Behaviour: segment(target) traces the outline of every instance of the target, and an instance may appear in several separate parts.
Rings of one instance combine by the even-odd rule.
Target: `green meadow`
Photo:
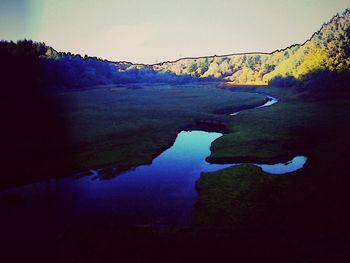
[[[213,85],[184,85],[180,86],[159,85],[155,86],[145,86],[141,88],[111,87],[55,94],[55,97],[63,109],[61,116],[69,128],[70,145],[75,166],[72,170],[77,171],[83,171],[87,169],[112,166],[117,167],[119,172],[138,165],[150,163],[154,157],[167,148],[171,146],[177,135],[182,129],[194,129],[199,128],[198,121],[217,121],[224,126],[230,120],[229,116],[215,114],[214,112],[222,108],[228,108],[237,109],[241,106],[264,104],[265,96],[241,92],[232,92],[218,88]]]
[[[348,164],[350,144],[349,136],[350,126],[347,120],[350,113],[350,103],[347,97],[303,97],[294,90],[275,87],[219,87],[213,85],[181,85],[107,86],[91,89],[57,93],[53,95],[61,110],[60,117],[68,128],[69,147],[66,152],[75,163],[69,170],[73,174],[95,168],[103,168],[102,178],[107,179],[138,165],[149,163],[160,153],[171,146],[180,130],[197,130],[219,131],[225,133],[212,143],[208,161],[216,163],[277,163],[289,161],[296,155],[305,155],[308,159],[303,169],[288,174],[274,175],[264,172],[256,166],[245,164],[228,168],[214,172],[202,173],[194,186],[198,192],[198,198],[192,214],[193,219],[191,227],[155,225],[134,225],[126,227],[114,224],[112,219],[106,223],[80,222],[58,234],[58,239],[45,245],[55,244],[69,259],[76,262],[82,259],[99,260],[114,256],[142,262],[144,258],[156,258],[161,262],[212,261],[226,262],[227,257],[236,257],[238,262],[255,260],[264,255],[272,262],[322,262],[323,258],[330,262],[339,262],[348,247],[346,240],[350,218],[348,211],[349,190]],[[278,103],[268,107],[254,108],[266,102],[264,93],[278,98]],[[246,109],[235,116],[228,115],[229,110],[236,111]],[[26,200],[20,198],[12,201],[25,204]]]
[[[232,117],[228,125],[230,132],[216,140],[212,145],[211,150],[212,152],[208,160],[212,162],[222,162],[227,163],[247,161],[248,162],[273,163],[280,161],[288,161],[297,154],[307,154],[310,144],[315,143],[319,134],[314,131],[326,124],[323,117],[322,104],[293,98],[293,96],[287,91],[270,88],[258,88],[257,91],[263,91],[275,96],[280,102],[268,107],[258,108],[244,111],[237,115]]]
[[[202,173],[196,185],[199,195],[193,214],[193,227],[186,229],[179,228],[145,227],[123,230],[110,228],[88,232],[84,229],[73,230],[70,237],[81,254],[86,245],[95,247],[95,251],[113,252],[113,246],[133,247],[135,239],[140,247],[163,248],[158,257],[165,260],[174,246],[181,251],[173,258],[185,260],[188,252],[195,259],[204,259],[213,253],[223,260],[233,253],[238,259],[257,258],[270,246],[271,261],[278,259],[278,262],[314,262],[325,258],[336,261],[343,256],[336,251],[344,251],[342,240],[347,234],[346,230],[350,218],[346,212],[348,204],[348,174],[346,166],[350,144],[348,136],[350,128],[346,118],[350,113],[350,104],[346,97],[334,99],[325,98],[316,100],[300,97],[292,90],[273,87],[219,88],[209,85],[185,86],[152,86],[139,89],[108,89],[71,92],[58,95],[66,104],[65,118],[72,123],[71,133],[76,149],[75,156],[80,163],[79,170],[108,165],[120,165],[124,168],[150,162],[154,156],[172,143],[178,131],[188,128],[195,128],[197,119],[219,121],[225,125],[226,133],[211,144],[210,162],[254,162],[269,163],[286,162],[296,155],[305,155],[309,159],[303,169],[285,175],[274,175],[266,173],[256,166],[246,164],[208,173]],[[263,103],[266,97],[255,93],[262,92],[277,97],[280,102],[269,107],[246,110],[235,116],[214,113],[230,107],[238,109],[242,105]],[[95,237],[110,236],[111,246],[101,247]],[[148,256],[151,251],[146,249],[135,255],[124,252],[131,258]],[[120,234],[125,235],[127,242],[115,237]],[[257,252],[251,255],[250,248]],[[337,247],[330,247],[334,241]],[[329,245],[329,250],[321,249]]]
[[[350,144],[349,136],[350,128],[347,118],[350,113],[350,104],[347,97],[339,98],[314,100],[302,98],[275,88],[268,88],[271,94],[280,98],[280,102],[269,107],[246,111],[234,117],[229,123],[230,132],[212,143],[212,151],[209,160],[222,162],[226,161],[270,163],[286,162],[296,155],[305,155],[308,159],[303,169],[285,175],[274,175],[263,172],[260,168],[250,165],[240,165],[215,172],[203,173],[195,185],[199,193],[199,198],[194,213],[194,223],[198,228],[229,229],[257,239],[272,240],[278,239],[280,243],[287,242],[289,246],[297,249],[299,254],[308,254],[308,260],[315,260],[324,254],[331,253],[334,258],[343,256],[331,250],[318,251],[318,247],[330,246],[329,241],[339,243],[348,234],[345,230],[350,218],[347,212],[347,206],[349,198],[347,187],[349,181],[347,163]]]
[[[199,227],[228,226],[235,228],[244,226],[258,218],[264,223],[282,219],[273,211],[285,211],[285,218],[291,218],[288,211],[293,211],[296,207],[307,210],[308,206],[315,208],[315,204],[331,202],[332,198],[340,198],[344,193],[333,195],[324,195],[325,192],[335,193],[341,186],[345,175],[344,163],[350,143],[348,137],[350,129],[345,117],[350,113],[350,106],[347,99],[314,99],[298,97],[293,90],[273,87],[218,88],[213,85],[190,85],[176,86],[158,85],[139,88],[111,87],[99,89],[60,93],[55,97],[64,104],[63,117],[70,127],[70,135],[75,163],[74,171],[81,171],[101,167],[115,167],[120,168],[113,173],[106,172],[105,177],[113,176],[132,167],[151,162],[153,158],[172,144],[178,132],[184,129],[204,129],[198,124],[198,120],[221,122],[225,127],[225,134],[213,142],[208,161],[215,163],[255,162],[260,163],[275,163],[288,161],[296,155],[304,155],[309,158],[303,169],[290,174],[279,176],[263,173],[260,168],[249,165],[238,166],[215,172],[202,174],[196,185],[199,197],[194,213],[194,224]],[[275,96],[280,102],[269,107],[246,110],[235,116],[216,113],[221,110],[230,108],[235,109],[263,104],[266,96],[256,93],[263,93]],[[287,206],[291,209],[280,209]]]

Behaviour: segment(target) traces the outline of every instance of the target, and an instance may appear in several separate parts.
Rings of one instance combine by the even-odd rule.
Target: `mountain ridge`
[[[277,78],[292,78],[298,81],[313,72],[322,70],[334,72],[350,71],[350,9],[346,9],[342,14],[338,14],[326,23],[307,40],[301,44],[295,44],[288,47],[270,52],[256,52],[181,58],[174,61],[166,61],[154,64],[133,63],[125,61],[111,61],[94,57],[75,55],[69,52],[60,52],[43,43],[24,40],[16,43],[4,41],[0,41],[0,46],[3,56],[13,56],[30,56],[34,59],[39,59],[39,63],[44,64],[43,80],[51,85],[80,87],[109,84],[138,83],[186,83],[196,81],[217,81],[248,85],[265,85]]]
[[[350,10],[346,9],[342,14],[335,15],[330,21],[323,24],[320,29],[302,44],[295,44],[283,49],[276,50],[270,53],[260,52],[255,52],[203,57],[193,58],[184,58],[171,62],[164,62],[153,65],[154,69],[161,72],[172,72],[176,74],[188,74],[192,76],[201,77],[211,76],[225,80],[242,84],[266,84],[275,77],[280,76],[291,76],[297,78],[317,69],[329,69],[333,70],[332,66],[337,63],[332,62],[332,56],[325,53],[332,53],[332,50],[323,50],[317,55],[318,50],[324,48],[328,43],[324,42],[320,43],[324,39],[323,34],[327,37],[330,42],[335,46],[343,40],[346,42],[346,47],[350,50],[349,30],[350,26]],[[336,59],[345,61],[346,65],[340,66],[339,70],[350,70],[349,54]],[[280,64],[287,60],[291,63],[302,65],[307,68],[292,69],[290,65]],[[303,56],[297,53],[304,52],[311,55],[309,57],[305,56],[297,59],[294,55]],[[203,69],[198,70],[198,66],[197,61],[208,67]],[[258,67],[265,66],[266,64],[272,66],[273,70],[267,68],[262,70]],[[242,68],[238,67],[244,65],[246,59],[254,61]],[[335,28],[339,35],[332,35],[329,30]],[[225,60],[230,59],[230,62],[221,67],[224,61],[219,60]],[[335,55],[342,54],[343,50],[338,49]],[[274,67],[279,67],[278,71],[274,72]],[[290,57],[294,56],[295,61],[291,61]],[[326,63],[330,62],[322,68],[322,63]],[[233,70],[232,65],[239,65]],[[318,61],[312,61],[312,59],[318,59]],[[288,67],[284,70],[282,66]],[[231,70],[227,68],[231,66]]]

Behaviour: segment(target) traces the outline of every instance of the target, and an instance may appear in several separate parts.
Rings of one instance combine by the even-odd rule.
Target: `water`
[[[206,162],[205,158],[210,155],[210,146],[213,141],[223,135],[219,133],[199,131],[182,131],[178,135],[174,145],[153,160],[152,164],[139,166],[118,176],[108,180],[100,180],[95,178],[99,171],[90,170],[90,175],[60,179],[53,179],[11,189],[0,193],[0,201],[8,198],[16,200],[13,206],[7,208],[6,213],[0,213],[0,224],[7,227],[2,229],[2,234],[11,236],[13,232],[24,233],[36,228],[40,228],[44,225],[50,224],[49,229],[60,233],[66,229],[82,223],[109,223],[117,225],[176,225],[187,226],[191,224],[192,211],[198,196],[194,185],[202,172],[215,171],[239,164],[211,164]],[[288,162],[270,165],[266,164],[255,164],[271,174],[281,174],[291,172],[302,168],[306,161],[306,156],[297,156]],[[269,106],[277,102],[273,97],[261,107]]]
[[[266,95],[268,99],[268,101],[264,104],[260,106],[256,107],[259,108],[270,106],[278,102],[279,101],[275,98],[271,96],[267,95]]]
[[[307,157],[303,156],[297,156],[292,159],[292,160],[285,163],[269,164],[254,164],[257,166],[261,167],[263,171],[264,171],[271,174],[283,174],[295,171],[300,169],[303,168],[303,167],[307,160]]]
[[[46,212],[42,208],[42,203],[51,202],[44,207],[48,207],[54,212],[49,219],[45,216],[47,220],[54,220],[60,228],[67,224],[78,224],[83,221],[111,220],[115,224],[131,224],[139,225],[158,224],[189,225],[191,221],[191,213],[198,194],[195,189],[195,182],[206,167],[212,167],[204,159],[210,154],[209,145],[222,134],[199,131],[187,132],[183,131],[178,136],[173,146],[154,159],[151,165],[143,165],[109,180],[94,180],[96,172],[92,171],[90,176],[77,177],[73,178],[55,179],[9,190],[1,193],[0,197],[17,193],[25,200],[25,206],[13,211],[13,218],[23,218],[28,217],[28,210],[33,215]],[[40,219],[36,218],[33,222]]]
[[[303,156],[295,156],[293,159],[285,163],[269,164],[248,163],[259,167],[265,172],[274,175],[279,175],[288,173],[296,171],[303,168],[307,160],[307,157]],[[246,163],[234,163],[232,164],[208,164],[204,166],[204,170],[202,171],[208,172],[217,171],[226,168],[243,164],[248,164]]]
[[[206,157],[210,155],[210,144],[223,134],[218,133],[199,131],[182,131],[178,135],[173,146],[154,159],[152,164],[140,166],[117,177],[107,180],[94,179],[97,171],[91,171],[91,176],[76,177],[60,179],[54,179],[25,186],[6,191],[0,194],[0,197],[18,193],[26,204],[11,211],[13,219],[19,219],[23,222],[39,224],[43,217],[47,221],[54,221],[56,229],[62,229],[70,225],[78,224],[82,222],[110,222],[114,224],[149,225],[159,224],[170,225],[190,225],[192,211],[197,198],[197,193],[195,189],[195,183],[203,171],[214,171],[239,164],[210,164],[205,161]],[[258,164],[264,171],[277,174],[281,174],[299,169],[304,165],[306,158],[298,155],[288,163],[271,165]],[[11,218],[3,217],[5,221]],[[11,223],[1,222],[7,225]]]
[[[255,108],[260,108],[270,106],[278,102],[279,101],[275,98],[271,96],[267,95],[266,96],[268,99],[268,101],[264,104],[260,106],[259,106]],[[231,113],[230,115],[233,116],[237,115],[243,111],[238,111],[238,112]],[[242,110],[244,111],[246,110]]]

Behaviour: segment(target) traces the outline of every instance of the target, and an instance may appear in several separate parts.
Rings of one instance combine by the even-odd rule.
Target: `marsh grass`
[[[270,207],[279,200],[286,194],[286,188],[288,184],[288,176],[276,176],[263,172],[260,168],[253,165],[242,165],[230,168],[211,173],[203,173],[197,182],[196,187],[200,194],[195,210],[194,221],[196,225],[205,226],[230,226],[237,229],[243,225],[252,223],[252,217],[257,218],[263,213],[266,207]]]
[[[196,120],[213,120],[225,123],[229,120],[228,116],[213,114],[217,110],[227,107],[238,107],[242,105],[250,105],[263,104],[266,96],[239,92],[234,93],[217,88],[211,85],[188,85],[180,86],[159,85],[155,86],[145,86],[139,89],[111,88],[77,91],[57,94],[56,98],[63,106],[62,118],[68,123],[72,153],[75,165],[72,170],[79,171],[87,169],[112,165],[124,169],[151,162],[153,158],[172,144],[176,137],[177,133],[184,129],[193,128],[197,126]]]
[[[199,197],[194,214],[194,221],[197,226],[212,229],[223,227],[237,231],[253,238],[264,237],[264,239],[275,238],[279,240],[289,240],[298,245],[300,249],[297,253],[302,254],[312,262],[325,257],[329,259],[346,256],[344,251],[350,233],[348,225],[350,214],[347,208],[350,197],[348,189],[349,181],[348,170],[350,141],[349,137],[350,127],[346,117],[350,115],[350,104],[347,97],[317,100],[305,100],[292,96],[282,97],[280,103],[270,107],[244,112],[232,120],[231,132],[216,140],[212,146],[212,157],[224,157],[228,160],[250,158],[254,161],[286,161],[283,156],[299,154],[304,154],[309,158],[304,168],[293,173],[282,175],[270,175],[251,165],[242,165],[215,172],[202,174],[196,185],[199,192]]]

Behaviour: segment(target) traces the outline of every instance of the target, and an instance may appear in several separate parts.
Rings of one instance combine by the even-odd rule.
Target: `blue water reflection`
[[[307,160],[307,157],[303,156],[297,156],[292,159],[292,160],[285,163],[271,164],[254,164],[257,166],[261,167],[263,171],[264,171],[271,174],[283,174],[295,171],[300,169],[303,168],[303,167]]]
[[[266,107],[276,104],[278,102],[277,98],[267,95],[266,94],[267,100],[268,98],[267,102],[260,106],[254,108],[257,108],[255,109],[259,108]],[[234,116],[239,114],[241,112],[246,110],[242,110],[242,111],[235,112],[228,115]]]
[[[210,144],[223,134],[218,133],[199,131],[182,131],[178,136],[173,146],[154,159],[151,165],[142,165],[119,176],[109,180],[101,180],[95,179],[97,171],[92,171],[90,176],[56,179],[16,188],[6,191],[20,193],[28,204],[25,210],[14,211],[14,218],[22,219],[28,216],[28,211],[33,215],[39,215],[43,212],[42,207],[42,202],[50,201],[49,208],[53,211],[52,220],[56,220],[57,226],[66,224],[72,225],[88,221],[105,222],[105,220],[114,224],[134,224],[138,225],[161,224],[190,225],[192,212],[198,194],[195,189],[195,183],[203,171],[214,171],[239,164],[210,164],[205,161],[206,157],[210,155]],[[287,164],[280,164],[272,165],[258,164],[264,171],[278,174],[292,171],[301,168],[307,159],[298,155]],[[32,222],[39,223],[37,219]],[[0,192],[0,197],[5,194]]]

